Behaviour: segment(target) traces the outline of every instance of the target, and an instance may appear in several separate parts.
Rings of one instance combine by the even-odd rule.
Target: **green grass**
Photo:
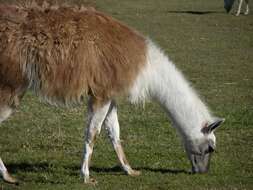
[[[199,0],[169,0],[92,0],[97,8],[123,21],[147,35],[159,44],[180,69],[182,70],[216,115],[226,118],[226,122],[217,132],[217,153],[213,156],[210,172],[206,175],[190,175],[182,171],[190,169],[190,165],[186,157],[176,132],[171,125],[162,109],[156,103],[147,103],[143,106],[133,106],[121,99],[118,102],[122,137],[126,153],[132,166],[142,171],[142,175],[134,178],[124,175],[119,168],[116,156],[104,131],[102,133],[96,144],[92,160],[91,174],[99,181],[96,187],[82,184],[79,171],[83,146],[83,142],[86,107],[69,110],[64,110],[47,106],[41,103],[30,92],[26,95],[19,110],[8,120],[1,125],[0,140],[0,148],[1,156],[10,170],[22,183],[18,186],[9,185],[0,180],[0,190],[17,189],[31,190],[38,189],[58,190],[93,189],[148,189],[152,190],[157,189],[221,190],[225,189],[234,190],[253,189],[253,55],[253,15],[236,17],[225,13],[222,0],[203,1]],[[83,1],[74,1],[78,3]]]

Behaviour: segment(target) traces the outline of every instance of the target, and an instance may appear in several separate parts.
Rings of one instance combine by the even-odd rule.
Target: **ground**
[[[144,105],[135,106],[131,105],[122,98],[118,99],[122,141],[129,160],[133,167],[141,171],[142,175],[138,177],[130,177],[125,175],[119,167],[115,154],[104,130],[96,144],[92,160],[91,175],[99,181],[96,187],[84,185],[80,177],[80,165],[83,146],[86,106],[71,110],[67,110],[51,107],[41,103],[32,93],[27,93],[18,111],[8,120],[0,126],[0,148],[1,156],[12,174],[20,180],[20,186],[9,185],[0,180],[0,190],[17,189],[23,190],[94,189],[149,189],[226,190],[253,190],[253,64],[253,15],[236,17],[230,14],[226,14],[221,0],[204,1],[200,0],[169,0],[94,0],[90,2],[98,9],[107,13],[137,29],[155,41],[169,56],[188,78],[215,115],[226,118],[224,125],[216,132],[217,140],[217,152],[213,155],[210,172],[204,175],[190,175],[187,171],[191,168],[181,144],[180,140],[163,110],[156,103],[148,102]],[[75,4],[83,1],[74,1]],[[251,1],[251,6],[253,11],[253,5]]]

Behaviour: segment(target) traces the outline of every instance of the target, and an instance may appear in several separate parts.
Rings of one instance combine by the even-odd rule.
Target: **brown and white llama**
[[[0,123],[8,118],[18,105],[26,91],[30,90],[50,104],[58,106],[69,106],[81,104],[84,97],[88,97],[88,120],[81,173],[83,174],[85,183],[91,183],[95,182],[89,177],[89,165],[93,149],[95,138],[100,132],[102,125],[106,128],[123,170],[130,175],[139,175],[140,171],[135,171],[129,164],[123,151],[120,139],[120,132],[116,104],[114,100],[116,96],[126,96],[132,104],[151,99],[158,101],[171,118],[175,127],[183,139],[183,143],[192,166],[192,171],[198,173],[207,172],[211,153],[215,148],[215,141],[214,130],[224,121],[213,117],[178,69],[168,58],[151,40],[144,37],[136,31],[109,16],[92,9],[64,7],[41,7],[37,6],[23,7],[18,7],[11,5],[0,5]],[[4,180],[11,183],[17,183],[10,175],[0,157],[0,172]]]

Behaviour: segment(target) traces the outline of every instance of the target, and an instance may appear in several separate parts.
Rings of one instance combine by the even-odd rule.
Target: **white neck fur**
[[[130,92],[130,102],[136,102],[143,101],[147,98],[152,98],[158,101],[165,109],[171,117],[174,125],[185,138],[191,138],[189,139],[197,138],[201,133],[201,127],[206,123],[212,122],[212,117],[209,112],[208,109],[190,86],[181,73],[169,59],[163,53],[154,43],[149,40],[147,42],[148,49],[147,56],[147,63],[145,68],[140,74],[137,79],[133,87]]]

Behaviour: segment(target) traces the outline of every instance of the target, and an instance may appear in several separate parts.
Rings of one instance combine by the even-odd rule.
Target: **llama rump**
[[[94,179],[90,178],[89,171],[89,165],[96,137],[103,127],[107,130],[111,141],[123,169],[128,174],[134,176],[141,174],[132,168],[126,158],[120,140],[120,134],[115,97],[124,96],[128,98],[131,103],[143,102],[148,99],[158,101],[160,105],[164,107],[173,122],[173,126],[178,130],[192,167],[192,173],[202,173],[208,171],[210,155],[214,151],[216,142],[214,131],[224,120],[212,116],[208,109],[175,66],[163,52],[150,40],[131,28],[107,15],[92,8],[79,8],[64,6],[39,6],[34,4],[30,6],[0,5],[0,123],[8,118],[18,105],[27,90],[31,90],[43,100],[54,106],[69,107],[81,104],[84,98],[88,98],[87,124],[82,166],[81,171],[85,183],[95,183]],[[10,175],[1,158],[0,159],[0,173],[5,181],[11,183],[17,183],[17,180]]]

